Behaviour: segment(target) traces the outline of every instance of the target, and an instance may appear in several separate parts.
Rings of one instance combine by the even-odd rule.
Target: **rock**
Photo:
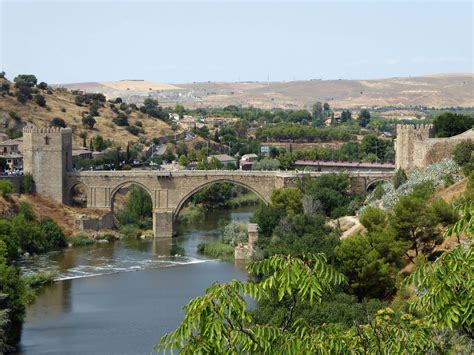
[[[108,243],[110,242],[106,239],[100,239],[96,241],[98,242],[96,243]]]
[[[28,258],[32,255],[31,254],[27,252],[26,251],[23,255],[23,257]]]

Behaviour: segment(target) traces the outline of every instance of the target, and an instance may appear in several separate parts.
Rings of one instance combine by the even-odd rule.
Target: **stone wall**
[[[0,176],[0,180],[6,180],[11,182],[13,189],[14,192],[16,193],[20,193],[21,191],[23,176]]]
[[[434,130],[432,125],[397,125],[397,137],[395,145],[396,153],[396,166],[405,170],[411,170],[419,168],[423,168],[447,158],[451,157],[455,146],[462,141],[470,139],[474,141],[474,130],[472,129],[453,137],[445,138],[434,138]]]
[[[114,228],[114,217],[112,211],[99,218],[82,218],[75,221],[76,227],[82,230],[87,230],[98,231],[104,229],[110,229]]]

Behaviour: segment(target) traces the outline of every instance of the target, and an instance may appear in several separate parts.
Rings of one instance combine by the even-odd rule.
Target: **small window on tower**
[[[44,137],[45,143],[45,145],[49,145],[50,138],[47,136]]]

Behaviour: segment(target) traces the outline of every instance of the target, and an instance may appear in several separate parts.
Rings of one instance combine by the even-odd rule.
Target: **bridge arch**
[[[145,185],[143,183],[133,180],[128,180],[126,181],[121,183],[115,186],[111,191],[109,196],[110,202],[110,208],[113,213],[114,211],[114,198],[115,196],[121,189],[133,186],[134,185],[141,187],[143,190],[147,192],[151,199],[153,209],[155,206],[155,201],[153,192]]]
[[[234,185],[242,187],[250,191],[256,195],[261,200],[267,205],[270,201],[266,198],[259,192],[256,189],[249,185],[229,178],[221,178],[223,179],[218,179],[210,181],[207,181],[194,188],[190,191],[183,197],[181,199],[177,205],[174,212],[174,220],[176,220],[181,210],[188,200],[194,195],[206,187],[214,184],[225,183],[230,183]]]
[[[89,198],[88,193],[89,188],[84,182],[80,181],[74,181],[71,185],[67,187],[69,204],[76,207],[87,207],[88,202]]]
[[[379,183],[380,184],[391,181],[389,177],[384,177],[382,178],[375,179],[373,180],[368,182],[366,187],[366,191],[369,191],[376,187]]]

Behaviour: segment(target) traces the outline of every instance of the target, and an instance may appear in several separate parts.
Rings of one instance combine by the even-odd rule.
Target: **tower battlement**
[[[27,134],[56,134],[63,133],[67,134],[69,133],[73,134],[71,128],[51,127],[44,128],[30,127],[24,127],[22,131]]]

